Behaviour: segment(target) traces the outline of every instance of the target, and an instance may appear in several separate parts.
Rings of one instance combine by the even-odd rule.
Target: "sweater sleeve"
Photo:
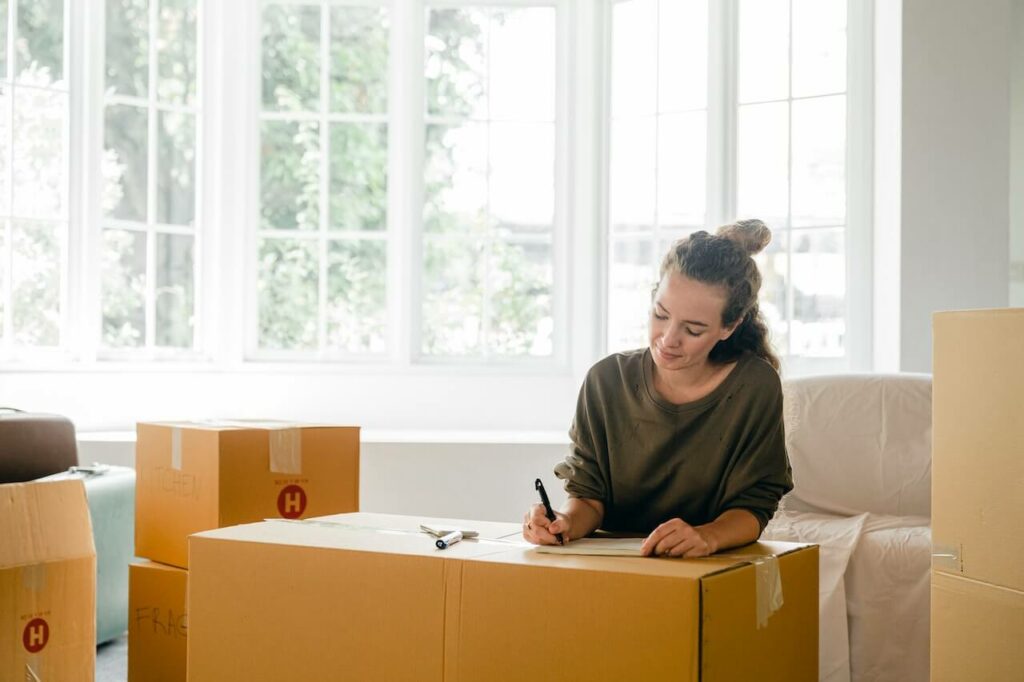
[[[564,488],[570,497],[574,497],[599,500],[607,506],[610,495],[607,471],[607,444],[595,378],[590,374],[585,380],[579,394],[576,411],[569,434],[571,440],[570,453],[554,467],[555,476],[564,481]]]
[[[754,405],[754,413],[741,439],[733,466],[726,479],[722,505],[719,513],[735,508],[745,509],[756,517],[762,532],[776,511],[782,497],[793,488],[792,474],[785,445],[781,383],[776,374],[774,381],[766,389],[764,398]]]

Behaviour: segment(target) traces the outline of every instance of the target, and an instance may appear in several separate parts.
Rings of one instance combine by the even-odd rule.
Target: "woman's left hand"
[[[688,524],[681,519],[675,518],[659,525],[644,541],[641,547],[642,556],[702,557],[712,554],[718,549],[712,533],[706,527],[695,527]]]

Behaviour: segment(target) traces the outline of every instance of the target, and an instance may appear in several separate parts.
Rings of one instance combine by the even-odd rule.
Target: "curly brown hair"
[[[740,322],[733,333],[726,339],[718,342],[709,353],[709,360],[718,365],[736,360],[744,351],[751,351],[765,360],[778,371],[781,363],[769,343],[769,330],[759,309],[758,296],[762,281],[761,275],[753,256],[760,252],[771,240],[771,230],[759,219],[747,219],[720,227],[715,236],[701,230],[675,242],[663,259],[659,271],[659,282],[670,270],[706,284],[725,287],[727,294],[721,322],[726,328]]]

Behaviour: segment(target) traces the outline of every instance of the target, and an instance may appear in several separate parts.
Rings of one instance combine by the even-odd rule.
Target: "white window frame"
[[[780,357],[787,377],[854,370],[867,371],[872,367],[872,267],[873,67],[873,0],[847,0],[847,127],[846,165],[847,218],[844,232],[846,267],[846,322],[845,355],[841,358],[817,358],[785,355]],[[713,232],[718,226],[736,219],[736,186],[738,39],[739,0],[709,0],[709,37],[707,122],[707,190],[705,231]],[[605,96],[603,134],[605,157],[602,164],[604,190],[600,195],[604,203],[602,276],[602,351],[608,353],[608,252],[612,238],[608,207],[610,176],[610,98]],[[607,35],[602,43],[607,53],[604,59],[605,82],[610,84],[611,41]],[[613,5],[627,0],[610,0],[604,4],[604,21],[611,30]],[[659,248],[659,232],[656,228],[652,234],[655,249]]]
[[[332,5],[390,6],[391,44],[388,111],[388,217],[386,231],[388,267],[387,292],[387,351],[383,354],[361,354],[337,352],[271,351],[257,348],[258,314],[255,229],[246,230],[244,252],[249,255],[243,266],[245,273],[245,336],[243,362],[303,364],[322,361],[343,366],[384,367],[438,373],[469,373],[484,366],[497,371],[568,372],[570,339],[568,250],[570,213],[568,208],[569,160],[572,150],[569,138],[571,31],[568,0],[335,0],[327,0]],[[423,60],[424,19],[427,8],[553,6],[556,13],[555,213],[552,240],[553,270],[552,294],[554,322],[552,355],[544,357],[461,357],[426,356],[420,353],[421,322],[419,289],[422,278],[422,171],[425,122]],[[252,188],[246,194],[255,198],[245,207],[249,225],[259,225],[259,155],[251,155],[244,181]],[[258,55],[263,2],[249,12],[248,41]],[[249,87],[244,100],[250,102],[251,112],[261,111],[259,65],[248,77]],[[251,149],[259,149],[259,123],[246,126]],[[298,0],[267,0],[268,4],[308,4]]]
[[[72,60],[77,87],[72,84],[72,162],[71,166],[72,228],[69,244],[78,257],[70,262],[69,279],[75,282],[71,296],[73,345],[70,353],[78,365],[100,366],[118,371],[144,367],[149,362],[165,363],[172,360],[184,367],[209,364],[211,314],[206,313],[216,299],[206,291],[211,268],[207,263],[207,217],[214,192],[203,191],[207,177],[214,177],[211,155],[205,147],[209,118],[206,91],[210,68],[206,53],[214,37],[203,20],[215,2],[197,0],[196,70],[196,92],[194,105],[158,104],[155,90],[158,67],[155,34],[158,24],[158,1],[150,5],[149,84],[147,98],[124,96],[107,97],[105,90],[105,0],[72,1],[72,42],[81,58]],[[194,309],[193,348],[181,349],[146,344],[137,348],[109,348],[102,345],[102,237],[105,226],[117,228],[119,224],[130,225],[129,231],[146,233],[146,339],[155,338],[156,234],[187,234],[194,237],[193,300]],[[111,103],[145,104],[147,115],[147,219],[144,224],[104,217],[101,202],[105,182],[99,170],[104,149],[106,104]],[[195,207],[192,227],[167,225],[156,222],[156,178],[158,112],[192,113],[195,118]]]
[[[419,285],[424,279],[422,250],[425,240],[422,217],[423,208],[422,155],[427,116],[422,92],[418,94],[419,106],[408,106],[417,139],[416,150],[420,155],[410,177],[416,186],[414,195],[420,200],[412,208],[411,223],[415,252],[411,281],[405,283],[405,291],[414,292],[408,326],[410,343],[409,356],[414,363],[424,365],[478,367],[513,367],[540,370],[565,368],[568,364],[569,331],[568,316],[568,265],[567,248],[569,228],[568,166],[570,153],[569,131],[570,89],[569,69],[570,33],[566,0],[424,0],[417,16],[422,21],[427,9],[455,9],[469,7],[552,7],[555,12],[556,67],[554,132],[555,148],[553,232],[551,236],[552,258],[552,315],[554,323],[552,334],[552,353],[546,357],[514,356],[493,356],[485,346],[480,356],[427,355],[422,352],[422,291]],[[409,72],[421,75],[424,71],[423,56],[423,26],[417,45],[421,47],[412,56]],[[486,240],[491,241],[497,238],[487,235]],[[484,299],[485,317],[488,300]],[[420,76],[420,86],[426,81]]]
[[[567,427],[582,376],[606,351],[607,311],[610,0],[551,0],[558,8],[558,198],[562,233],[556,233],[555,294],[559,350],[545,363],[417,362],[409,330],[418,304],[411,291],[418,285],[419,245],[414,239],[421,218],[422,106],[400,106],[400,96],[422,103],[422,70],[398,66],[422,58],[423,0],[390,0],[392,11],[389,148],[388,356],[360,361],[273,360],[248,357],[245,338],[247,286],[255,263],[254,225],[258,225],[258,111],[260,92],[258,4],[250,0],[202,1],[198,74],[205,94],[196,128],[204,131],[203,149],[198,154],[196,176],[205,178],[196,216],[203,244],[196,254],[197,333],[201,326],[203,343],[194,357],[99,360],[99,233],[102,180],[95,171],[102,155],[104,30],[104,0],[68,2],[70,60],[65,66],[70,88],[70,219],[66,347],[60,357],[15,361],[0,357],[5,386],[26,405],[36,404],[77,416],[80,429],[125,428],[137,419],[253,415],[325,420],[354,419],[367,427],[557,429]],[[871,122],[872,45],[854,37],[855,26],[870,37],[872,4],[851,0],[849,13],[851,70],[847,88],[852,101],[858,87],[856,114]],[[857,167],[870,177],[871,135],[866,125],[862,137],[848,141],[849,187],[856,188]],[[861,179],[857,195],[848,192],[848,228],[870,224],[871,185]],[[847,290],[851,306],[870,330],[870,281],[848,266],[848,278],[860,288]],[[848,261],[870,273],[870,241],[848,234]],[[716,170],[709,177],[722,188],[731,170],[722,163],[735,139],[722,135]],[[730,217],[731,200],[708,204],[710,228]],[[736,125],[714,111],[716,97],[709,99],[708,130]],[[712,19],[734,7],[736,0],[713,0]],[[527,0],[483,0],[465,4],[534,5]],[[870,334],[865,330],[866,355],[870,359]],[[711,60],[724,60],[726,52],[716,50]]]
[[[18,13],[18,0],[9,0],[5,17],[7,36],[5,49],[8,70],[11,74],[6,111],[9,126],[6,136],[8,155],[5,171],[8,178],[8,214],[1,218],[0,230],[3,236],[0,258],[4,258],[0,295],[3,299],[2,330],[0,337],[0,367],[4,364],[38,363],[45,365],[66,362],[74,338],[71,309],[72,289],[70,282],[69,267],[73,241],[73,222],[75,214],[75,200],[71,185],[74,174],[73,132],[75,124],[73,103],[75,88],[73,35],[75,28],[73,0],[63,0],[63,60],[62,69],[67,99],[67,117],[62,130],[65,159],[63,183],[65,192],[62,215],[52,218],[34,218],[15,215],[13,195],[14,189],[14,138],[17,133],[14,129],[15,94],[19,88],[39,89],[38,86],[19,85],[17,81],[17,58],[13,36],[17,33]],[[20,219],[25,220],[51,222],[59,225],[58,244],[60,251],[60,282],[58,300],[60,315],[58,345],[50,347],[32,347],[18,346],[13,343],[13,222]],[[47,91],[62,92],[48,86]]]

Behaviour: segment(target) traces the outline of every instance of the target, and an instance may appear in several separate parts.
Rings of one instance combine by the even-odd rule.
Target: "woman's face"
[[[676,272],[670,272],[663,277],[654,295],[651,313],[649,341],[651,354],[657,367],[664,370],[673,370],[699,366],[705,362],[711,350],[718,341],[728,338],[735,327],[723,327],[721,321],[727,294],[723,287],[699,282]]]

